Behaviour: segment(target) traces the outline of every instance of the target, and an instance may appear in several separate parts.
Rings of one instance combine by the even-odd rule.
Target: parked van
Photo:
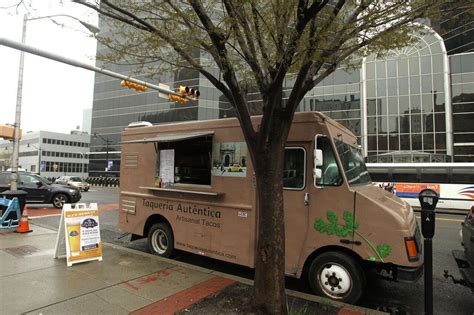
[[[342,125],[318,112],[295,113],[286,147],[284,168],[285,248],[285,271],[287,275],[308,280],[315,293],[337,300],[353,303],[360,298],[365,288],[365,270],[373,268],[397,280],[415,281],[420,277],[423,267],[420,233],[412,208],[406,202],[378,187],[373,186],[357,144],[356,136]],[[240,126],[236,118],[199,121],[142,127],[128,128],[122,134],[120,205],[120,229],[133,235],[132,239],[147,237],[150,251],[160,256],[169,257],[178,249],[250,267],[254,266],[257,230],[257,207],[254,172]],[[229,166],[239,164],[241,172],[229,171]],[[252,123],[257,127],[262,117],[252,117]]]

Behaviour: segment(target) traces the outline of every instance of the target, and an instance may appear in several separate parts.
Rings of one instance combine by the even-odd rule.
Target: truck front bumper
[[[415,282],[420,278],[423,273],[424,267],[424,265],[420,265],[420,266],[412,268],[410,267],[394,266],[393,275],[394,279],[397,281],[410,283]]]

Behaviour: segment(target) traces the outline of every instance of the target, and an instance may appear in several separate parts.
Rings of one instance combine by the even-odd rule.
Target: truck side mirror
[[[322,150],[318,149],[315,149],[314,152],[314,165],[315,167],[322,166],[323,164],[323,157]]]
[[[315,136],[314,147],[313,158],[314,160],[313,167],[313,182],[315,187],[317,184],[317,180],[322,178],[322,171],[319,167],[323,166],[323,154],[321,149],[317,149],[318,147],[318,135]]]
[[[322,170],[320,169],[315,168],[314,171],[313,175],[315,179],[319,179],[322,178]]]
[[[439,198],[437,194],[434,190],[430,189],[425,189],[420,192],[418,197],[421,205],[422,210],[421,217],[422,233],[425,238],[431,238],[434,236],[435,226],[435,209]]]

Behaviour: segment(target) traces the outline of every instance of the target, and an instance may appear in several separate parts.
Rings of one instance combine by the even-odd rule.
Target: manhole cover
[[[16,257],[21,258],[32,254],[38,252],[38,248],[35,247],[30,245],[26,245],[22,246],[9,248],[2,249],[6,252]]]

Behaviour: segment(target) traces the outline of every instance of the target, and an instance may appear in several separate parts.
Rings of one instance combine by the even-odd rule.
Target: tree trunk
[[[265,147],[256,150],[260,151],[255,155],[255,169],[257,186],[258,220],[257,243],[255,267],[254,304],[258,313],[263,314],[287,314],[284,268],[285,260],[285,244],[283,198],[283,193],[282,189],[283,183],[284,141],[272,139],[274,140]]]

